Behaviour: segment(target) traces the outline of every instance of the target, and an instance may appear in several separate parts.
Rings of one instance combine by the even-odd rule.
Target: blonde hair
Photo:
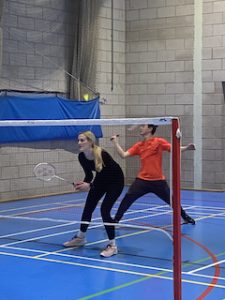
[[[102,157],[102,148],[96,144],[96,138],[94,134],[90,131],[86,131],[81,133],[79,133],[86,137],[88,141],[92,143],[93,153],[95,166],[95,170],[98,172],[100,172],[102,169],[104,165],[104,163]]]

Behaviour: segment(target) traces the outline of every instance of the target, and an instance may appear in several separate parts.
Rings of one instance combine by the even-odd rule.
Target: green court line
[[[113,288],[107,289],[103,291],[97,293],[84,297],[77,299],[80,300],[85,300],[92,299],[96,297],[101,296],[108,293],[116,291],[120,289],[125,288],[130,286],[156,277],[164,274],[168,272],[163,271],[152,275],[146,276],[140,279],[131,281],[127,283],[123,284]],[[203,262],[208,260],[212,258],[209,256],[202,259],[197,260],[191,263],[185,263],[181,265],[185,267],[188,266],[189,266],[194,264]],[[218,257],[221,256],[225,254],[225,252],[222,252],[216,255],[214,255]],[[225,300],[225,298],[223,299],[224,300]]]
[[[195,264],[198,263],[206,262],[206,261],[211,259],[211,257],[209,256],[195,261],[193,262],[183,263],[182,266],[187,267],[185,266],[190,266]],[[220,256],[225,255],[225,252],[220,252],[222,253],[215,254],[214,253],[215,257],[219,257]]]
[[[160,273],[153,275],[146,276],[142,278],[132,281],[129,282],[118,286],[113,288],[108,289],[94,294],[84,297],[77,299],[80,300],[86,300],[94,298],[108,293],[113,292],[120,289],[131,286],[131,285],[142,282],[146,280],[148,280],[152,278],[156,278],[155,277],[167,272],[160,272]]]

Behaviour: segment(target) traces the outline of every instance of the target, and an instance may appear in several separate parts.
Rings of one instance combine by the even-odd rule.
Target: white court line
[[[52,234],[38,236],[34,238],[25,239],[20,241],[13,242],[0,245],[0,248],[4,248],[11,245],[14,245],[27,242],[31,242],[37,240],[37,239],[41,239],[49,237],[51,237],[67,233],[74,232],[74,229],[69,231],[64,232],[60,232]],[[90,228],[94,228],[102,226],[103,225],[98,225],[94,226],[90,227]]]
[[[59,256],[67,258],[73,258],[88,261],[96,262],[106,264],[111,264],[124,266],[141,268],[144,269],[149,269],[159,271],[167,272],[171,273],[174,271],[170,269],[156,267],[144,265],[128,263],[124,262],[114,261],[94,258],[76,255],[67,254],[63,253],[59,253],[55,251],[51,252],[39,250],[29,249],[25,248],[9,247],[11,249],[37,253],[37,252],[41,253],[40,256],[32,256],[33,258],[37,258],[42,257],[48,255]],[[85,244],[88,245],[90,244]]]
[[[4,235],[0,236],[0,238],[6,238],[20,235],[22,234],[33,233],[45,230],[53,229],[72,225],[80,223],[76,221],[73,221],[65,224],[63,224],[51,226],[46,227],[37,229],[29,230],[15,233],[9,234]]]
[[[65,223],[69,221],[65,219],[57,219],[49,218],[45,218],[41,217],[43,218],[37,217],[38,218],[32,217],[28,217],[12,215],[0,215],[0,218],[5,219],[3,218],[8,219],[17,219],[21,220],[38,221],[38,222],[45,221],[59,223]]]
[[[198,277],[201,277],[209,279],[217,279],[223,281],[225,281],[225,277],[212,276],[203,274],[194,274],[196,273],[192,274],[188,274],[190,273],[188,272],[184,274],[194,276]]]
[[[39,236],[23,240],[9,243],[1,245],[0,246],[2,248],[12,245],[19,244],[23,243],[28,242],[34,241],[38,239],[42,239],[44,238],[51,237],[64,234],[67,233],[74,232],[74,228],[73,230],[60,232],[52,234],[44,235]],[[164,230],[159,228],[149,227],[149,230],[147,227],[145,230],[153,231],[155,230],[160,231],[168,235],[168,233]],[[68,224],[63,224],[53,227],[53,228],[66,226],[69,225],[74,224],[78,224],[81,222],[72,222]],[[95,225],[94,225],[88,228],[91,229],[101,227],[105,224],[102,223],[101,224]],[[94,224],[94,220],[98,220],[100,218],[95,218],[92,223]],[[123,226],[122,222],[121,224],[120,222],[121,226]],[[124,222],[127,221],[129,220],[124,220]],[[1,239],[3,237],[1,236],[0,236]],[[132,228],[132,224],[130,227]],[[171,239],[170,235],[169,238]],[[41,230],[43,230],[42,228]],[[32,234],[32,231],[31,232]],[[9,238],[9,235],[8,236]]]
[[[9,243],[1,245],[0,246],[1,247],[3,248],[11,245],[20,244],[22,243],[34,241],[38,239],[50,237],[59,235],[67,233],[74,232],[74,228],[73,230],[60,232],[59,233],[49,234],[23,240]],[[32,230],[29,231],[29,233],[41,231],[50,229],[62,227],[81,223],[76,221],[77,222],[70,222],[67,224],[63,224],[49,227],[40,229]],[[122,220],[120,224],[123,226],[123,223],[133,220],[142,219],[146,217],[147,216],[141,216],[143,217],[139,217],[128,219]],[[147,230],[152,231],[157,230],[162,232],[168,235],[167,231],[159,228],[149,227],[149,229],[146,228],[145,231]],[[89,229],[95,228],[103,226],[103,224],[104,223],[89,227]],[[7,235],[3,236],[0,236],[0,238],[14,236],[19,234],[14,233],[14,234]],[[92,220],[92,224],[95,221],[100,219],[100,217],[97,218]],[[160,213],[158,214],[154,214],[154,216],[165,214],[166,213]],[[171,239],[170,235],[169,238]]]
[[[73,230],[69,231],[52,234],[46,235],[44,235],[38,237],[27,239],[20,241],[15,242],[2,245],[0,247],[6,247],[10,245],[22,243],[30,241],[33,241],[37,239],[49,237],[63,234],[75,231]],[[80,222],[75,221],[77,222],[70,222],[67,224],[58,225],[34,230],[30,230],[29,233],[51,229],[64,226],[67,226],[80,223]],[[125,222],[133,220],[142,219],[146,217],[144,216],[140,217],[139,217],[123,220],[120,224],[122,225],[123,221],[125,224]],[[14,232],[14,234],[2,236],[0,236],[0,238],[12,236],[20,234],[22,234],[23,233],[19,233],[15,234]],[[169,211],[165,212],[167,213],[160,213],[152,215],[150,216],[158,216],[160,215],[169,213]],[[100,225],[99,225],[91,227],[91,228],[95,228],[104,225],[102,224]],[[148,210],[148,211],[153,209],[145,209]],[[152,229],[153,231],[153,227],[148,229]],[[194,206],[190,207],[193,208]],[[95,218],[98,219],[100,218]],[[133,211],[132,213],[134,213]],[[204,218],[206,218],[205,216]]]
[[[39,258],[35,258],[30,256],[19,254],[15,254],[0,252],[0,254],[4,254],[5,255],[30,259],[57,263],[66,264],[70,265],[83,267],[88,268],[98,269],[102,270],[111,271],[128,274],[143,276],[151,277],[155,277],[164,279],[168,279],[173,280],[173,278],[156,275],[154,275],[146,273],[137,272],[125,270],[118,269],[114,268],[110,268],[106,267],[93,265],[81,263],[77,263],[69,261],[63,261],[54,259],[44,258],[43,257]]]
[[[0,252],[0,254],[4,254],[3,255],[16,257],[29,259],[36,260],[58,263],[66,265],[70,265],[88,268],[97,269],[102,270],[115,272],[133,275],[135,275],[152,278],[157,278],[169,280],[173,280],[173,277],[163,276],[158,274],[154,274],[144,273],[126,270],[117,269],[115,268],[111,268],[100,266],[93,265],[89,264],[77,263],[69,261],[65,261],[53,259],[46,258],[40,257],[42,258],[36,258],[29,256],[20,254],[16,254]],[[225,289],[225,286],[216,284],[211,284],[203,282],[199,282],[191,280],[182,279],[182,282],[189,283],[191,283],[203,286],[213,286],[213,287]]]
[[[32,230],[15,233],[4,235],[0,236],[0,238],[6,238],[16,236],[23,234],[32,233],[46,230],[58,228],[68,226],[74,225],[76,224],[80,224],[80,221],[70,221],[72,222],[65,221],[68,223],[64,224],[63,224],[51,226],[46,227]],[[74,229],[69,231],[64,231],[56,234],[52,234],[52,235],[53,236],[67,233],[74,232]],[[38,237],[37,237],[27,240],[17,241],[20,243],[24,242],[25,241],[35,240],[41,238],[41,236]],[[94,219],[92,220],[94,221],[98,220],[101,218],[99,217]],[[90,226],[89,229],[91,229],[94,227]],[[103,222],[101,225],[97,225],[99,226],[103,226]],[[46,237],[50,237],[51,235],[47,235]],[[0,247],[4,246],[5,247],[4,245],[0,245]],[[44,237],[46,236],[42,236]],[[17,243],[16,241],[15,243]],[[5,245],[7,245],[6,243]],[[14,245],[14,242],[13,243]]]
[[[46,212],[52,211],[59,210],[66,208],[71,208],[78,207],[81,205],[79,204],[71,204],[64,206],[60,206],[56,207],[46,208],[35,210],[28,211],[20,213],[8,215],[0,215],[0,218],[21,217],[24,215],[34,214]]]
[[[20,207],[16,208],[13,208],[5,210],[0,210],[0,213],[21,210],[32,208],[36,208],[36,207],[56,205],[60,204],[65,205],[63,204],[68,205],[66,204],[73,202],[71,203],[75,203],[79,201],[85,201],[85,198],[80,198],[78,199],[73,200],[58,202],[51,202],[51,201],[50,199],[49,203],[38,204],[27,206]],[[29,201],[28,199],[27,201]]]
[[[75,221],[74,222],[70,222],[66,224],[57,225],[43,228],[39,229],[32,230],[25,232],[17,233],[1,236],[0,237],[1,238],[3,238],[15,236],[19,234],[36,232],[51,229],[56,228],[73,225],[74,224],[78,224],[81,222]],[[74,228],[73,230],[67,231],[46,235],[44,235],[32,238],[6,244],[0,245],[0,247],[6,247],[10,245],[18,244],[26,242],[35,241],[36,239],[45,238],[58,235],[74,232]],[[120,223],[122,227],[123,225],[123,223],[131,221],[138,220],[145,218],[147,216],[142,216],[140,217],[132,218],[124,220],[123,219]],[[168,210],[167,212],[159,213],[150,216],[152,217],[170,213],[169,212]],[[98,227],[103,226],[103,224],[99,225],[100,224],[97,225],[89,228],[94,228]],[[154,228],[150,227],[149,230],[155,230],[158,228]],[[96,220],[100,219],[100,217],[95,219],[94,218],[93,222],[94,224],[94,220]],[[167,232],[164,229],[165,233]],[[150,209],[149,209],[147,210],[152,210]],[[126,214],[131,214],[129,213],[128,213]]]
[[[193,273],[197,272],[207,269],[211,267],[213,267],[217,265],[221,264],[225,262],[225,258],[224,260],[219,261],[208,265],[194,270],[188,272],[188,274],[195,274]]]
[[[66,205],[63,205],[56,207],[57,206],[46,208],[35,210],[28,211],[22,212],[16,214],[12,214],[11,216],[15,216],[19,215],[20,216],[29,214],[33,214],[37,213],[53,211],[58,209],[59,210],[67,208],[71,208],[80,206],[82,204],[70,204]],[[5,216],[3,215],[5,214],[1,215],[1,216]]]
[[[1,236],[0,237],[1,238],[3,238],[15,236],[17,235],[29,233],[36,232],[44,230],[47,230],[64,226],[69,226],[75,224],[80,224],[80,221],[72,221],[64,220],[66,221],[64,222],[68,222],[68,224],[58,225],[50,226],[38,229],[37,229],[26,231],[14,233]],[[142,219],[146,217],[147,216],[142,216],[140,217],[132,218],[123,220],[122,219],[120,223],[122,226],[122,223],[129,221],[140,219],[142,218]],[[169,213],[169,211],[167,212],[163,212],[156,214],[150,216],[157,216],[167,214]],[[93,219],[92,222],[96,220],[98,220],[102,218],[100,217]],[[135,211],[131,212],[133,213],[138,212],[139,210]],[[58,219],[53,219],[53,223],[54,222]],[[130,214],[132,214],[128,212],[124,215]],[[41,220],[44,218],[38,218]],[[25,217],[21,217],[22,219]],[[9,216],[8,216],[9,218],[11,217]],[[147,209],[150,210],[152,209]],[[6,217],[5,215],[4,217]]]
[[[225,210],[225,206],[223,207],[217,207],[213,206],[215,207],[207,206],[196,206],[196,208],[198,208],[202,210],[217,210],[215,211],[220,210]]]
[[[38,253],[40,253],[40,255],[33,257],[35,258],[44,257],[42,256],[49,255],[54,255],[68,258],[72,258],[89,261],[97,262],[106,264],[110,264],[119,265],[127,267],[134,267],[144,269],[156,270],[156,271],[172,273],[174,271],[171,269],[163,268],[150,266],[137,264],[116,261],[114,260],[112,261],[108,259],[107,260],[94,258],[87,257],[83,256],[75,255],[70,254],[60,253],[56,251],[51,252],[42,250],[37,250],[19,247],[9,247],[9,249],[19,250],[24,251]],[[214,278],[223,281],[225,281],[225,277],[218,277],[201,274],[192,274],[192,272],[182,272],[183,275],[187,275],[199,277],[204,277],[210,279]],[[92,243],[88,244],[86,245],[91,245]]]
[[[41,237],[35,237],[37,238],[29,239],[13,243],[2,245],[2,247],[6,247],[14,244],[21,243],[28,241],[31,241],[39,238]],[[200,268],[189,272],[184,273],[188,275],[190,275],[188,274],[192,275],[192,273],[208,268],[215,265],[216,264],[213,264],[209,265],[205,267]],[[53,228],[58,227],[70,225],[75,223],[77,222],[70,222],[72,223],[57,226],[53,226]],[[65,232],[63,233],[52,234],[50,235],[42,236],[42,238],[50,236],[56,236],[54,235],[64,234]],[[89,244],[89,245],[103,242],[107,240],[103,240],[101,241],[90,243]],[[49,252],[52,254],[54,254],[54,252]],[[129,220],[124,220],[124,222],[128,221]],[[100,225],[98,226],[93,226],[96,227],[102,226]],[[222,261],[218,263],[224,262],[225,261]],[[197,274],[195,275],[202,276],[198,274]],[[43,230],[42,228],[41,230]],[[7,247],[9,248],[11,247]],[[12,246],[11,248],[13,248]],[[16,247],[15,249],[17,249]],[[58,254],[59,256],[59,253]]]
[[[225,216],[225,210],[224,212],[213,214],[208,215],[201,217],[198,218],[198,220],[211,219],[215,219],[217,217],[221,216]]]
[[[138,268],[147,269],[172,273],[174,271],[170,269],[169,269],[150,266],[137,264],[115,261],[93,258],[83,256],[60,253],[56,251],[51,252],[42,250],[36,250],[27,248],[19,247],[13,247],[9,246],[8,248],[11,249],[25,251],[33,253],[41,253],[37,256],[33,257],[34,258],[39,258],[48,255],[54,255],[68,258],[72,258],[84,260],[89,261],[98,262],[106,264],[111,264]],[[225,281],[225,277],[218,277],[201,274],[192,274],[192,271],[188,272],[182,272],[183,275],[187,275],[199,277],[204,277],[210,279],[215,278],[220,280]],[[90,245],[102,242],[107,240],[103,240],[101,241],[97,241],[93,243],[89,243],[85,245]],[[69,248],[65,249],[63,250],[69,250],[67,249]],[[222,260],[220,263],[223,262]]]
[[[0,236],[0,238],[8,237],[12,236],[26,233],[30,233],[39,231],[51,229],[59,227],[72,225],[75,224],[79,224],[82,222],[78,221],[71,221],[71,222],[65,219],[61,219],[41,218],[36,218],[20,217],[16,217],[13,215],[3,215],[4,218],[21,219],[35,220],[42,221],[49,221],[56,222],[58,221],[68,223],[63,225],[57,225],[48,227],[40,228],[42,229],[37,229],[26,231]],[[147,216],[142,216],[131,219],[122,220],[121,223],[124,222],[133,220],[141,218],[145,218]],[[91,223],[97,220],[101,219],[101,217],[97,217],[99,218],[92,219]],[[166,213],[161,213],[157,214],[152,215],[155,216],[164,214]],[[101,226],[105,225],[102,222]],[[140,211],[135,211],[138,212]],[[134,213],[133,211],[132,213]],[[0,216],[1,218],[1,214]]]

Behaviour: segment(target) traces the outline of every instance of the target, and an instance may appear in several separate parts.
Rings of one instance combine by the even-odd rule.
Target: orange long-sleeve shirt
[[[132,146],[132,147],[127,150],[131,156],[135,156],[136,155],[140,156],[141,164],[140,170],[139,171],[137,177],[144,180],[161,180],[165,179],[162,168],[162,157],[163,151],[168,151],[168,153],[171,149],[171,144],[163,138],[154,137],[147,140],[142,141],[138,142]]]

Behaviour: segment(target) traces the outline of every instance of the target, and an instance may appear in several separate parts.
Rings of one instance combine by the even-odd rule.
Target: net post
[[[173,259],[174,291],[174,300],[182,300],[181,267],[181,225],[180,214],[181,210],[180,197],[180,171],[181,153],[180,155],[181,147],[181,136],[179,126],[179,119],[177,118],[172,119],[172,195],[173,217],[173,255],[174,255]]]

